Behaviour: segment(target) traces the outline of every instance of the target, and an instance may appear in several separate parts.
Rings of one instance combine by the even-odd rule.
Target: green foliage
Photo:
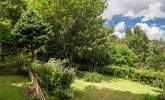
[[[35,57],[35,50],[39,48],[44,45],[47,41],[51,32],[50,29],[50,28],[47,24],[43,23],[43,21],[41,19],[35,12],[31,11],[28,11],[26,12],[22,15],[20,20],[19,20],[15,26],[14,32],[17,36],[18,34],[19,40],[18,40],[20,48],[26,48],[31,51],[32,55],[32,59],[36,58]]]
[[[9,42],[9,40],[13,39],[11,37],[11,33],[6,33],[8,32],[4,33],[0,33],[1,34],[0,37],[0,41],[1,43],[5,43]]]
[[[144,32],[138,27],[136,27],[133,32],[129,29],[126,31],[126,40],[128,47],[134,51],[137,56],[138,54],[138,59],[139,65],[137,66],[144,66],[144,62],[146,61],[146,57],[149,47],[148,48],[149,44],[149,40],[145,32]]]
[[[20,17],[24,9],[26,9],[26,5],[24,1],[22,0],[0,0],[0,13],[1,11],[0,16],[0,25],[1,27],[0,32],[5,31],[5,32],[9,32],[13,27]]]
[[[28,59],[28,58],[20,54],[16,54],[18,55],[13,55],[6,57],[5,58],[5,62],[1,63],[0,66],[0,73],[3,74],[9,73],[10,74],[27,74],[27,69],[29,65],[30,67],[30,63]]]
[[[104,66],[108,64],[120,66],[125,66],[134,67],[136,65],[137,61],[137,57],[135,53],[126,46],[128,45],[116,43],[115,42],[113,43],[109,43],[104,45],[93,47],[95,48],[82,48],[82,50],[77,50],[78,54],[77,61],[79,66],[77,67],[81,70],[86,70],[94,69],[100,66]]]
[[[122,78],[129,79],[134,81],[138,81],[143,83],[150,84],[154,86],[156,86],[162,88],[165,86],[165,74],[162,72],[151,70],[142,69],[138,69],[130,67],[123,67],[111,66],[107,66],[109,67],[99,68],[98,67],[97,71],[104,74],[116,76]]]
[[[75,55],[74,61],[80,63],[78,64],[82,64],[84,63],[89,65],[92,66],[96,67],[99,66],[105,65],[110,63],[110,58],[108,45],[106,44],[101,43],[101,45],[97,44],[95,44],[92,46],[88,46],[76,48],[75,49],[76,54]]]
[[[12,25],[10,24],[12,24],[10,20],[2,18],[0,18],[0,28],[1,26],[0,31],[1,34],[5,32],[9,32],[11,28]]]
[[[104,63],[104,59],[103,56],[107,56],[107,53],[106,55],[102,54],[103,55],[100,54],[102,49],[106,48],[105,44],[106,39],[105,39],[107,35],[104,31],[103,25],[103,21],[101,17],[99,17],[100,15],[103,11],[105,7],[105,0],[95,0],[95,2],[94,2],[90,0],[78,0],[80,1],[74,0],[58,0],[54,1],[50,0],[32,0],[31,4],[32,2],[34,5],[33,9],[34,8],[41,16],[44,20],[44,21],[49,23],[53,26],[54,34],[55,32],[53,39],[52,37],[52,41],[49,42],[48,49],[48,53],[50,53],[58,57],[61,56],[61,58],[70,58],[71,63],[72,62],[77,62],[77,60],[81,60],[80,61],[84,60],[89,62],[90,63],[97,65],[96,62],[100,64]],[[55,52],[51,52],[52,49]],[[85,54],[90,54],[86,56]],[[54,54],[51,53],[56,53]]]
[[[134,53],[138,53],[136,54],[147,51],[148,47],[149,40],[146,34],[147,33],[145,33],[138,27],[136,27],[133,32],[134,33],[128,33],[128,35],[126,35],[126,37],[128,40],[128,46],[136,52]]]
[[[150,44],[150,49],[146,59],[147,59],[146,62],[146,64],[150,67],[157,69],[161,69],[160,70],[164,68],[165,68],[165,47],[163,43],[156,41],[152,41]]]
[[[87,72],[89,73],[85,73],[84,78],[85,81],[94,82],[101,82],[102,80],[102,76],[96,72]]]
[[[24,10],[26,9],[26,5],[24,1],[22,0],[0,0],[0,42],[2,51],[1,51],[3,55],[8,55],[12,53],[10,52],[16,51],[16,48],[13,47],[16,47],[15,42],[18,39],[14,37],[16,36],[14,35],[12,35],[11,31],[13,28],[16,22],[17,22],[21,15],[23,11]],[[5,52],[9,49],[12,51],[9,52]],[[14,48],[15,50],[12,49]],[[4,59],[3,57],[2,60]]]
[[[59,60],[50,60],[49,62],[44,64],[37,62],[33,63],[33,70],[36,72],[43,82],[42,85],[44,89],[49,95],[54,97],[57,98],[57,97],[61,100],[66,100],[72,97],[72,92],[71,87],[70,87],[73,80],[74,70],[72,69],[64,68],[63,62]]]
[[[110,54],[108,55],[110,55],[110,59],[111,63],[110,64],[121,66],[125,65],[128,66],[132,67],[135,66],[137,55],[136,57],[136,53],[135,55],[134,52],[130,50],[127,46],[127,45],[116,43],[112,43],[110,46],[110,51],[109,49]]]

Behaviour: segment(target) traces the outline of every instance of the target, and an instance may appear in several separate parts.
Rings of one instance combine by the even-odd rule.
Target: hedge
[[[142,69],[138,69],[131,67],[126,67],[110,66],[106,66],[108,67],[104,67],[102,68],[98,67],[96,70],[100,73],[108,75],[116,76],[120,78],[123,78],[131,80],[136,81],[143,83],[152,85],[157,87],[164,88],[165,88],[165,73],[158,71],[150,70]]]

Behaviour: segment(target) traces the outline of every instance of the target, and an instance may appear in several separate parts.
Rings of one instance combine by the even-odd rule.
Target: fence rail
[[[38,82],[38,80],[41,80],[37,78],[39,77],[31,71],[29,71],[29,75],[35,88],[37,96],[38,95],[40,99],[41,100],[46,100],[46,97],[40,86]]]

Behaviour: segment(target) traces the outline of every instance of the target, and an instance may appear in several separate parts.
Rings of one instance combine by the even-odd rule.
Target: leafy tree
[[[3,31],[8,32],[12,29],[12,28],[16,22],[17,22],[21,15],[24,9],[26,9],[26,5],[24,1],[22,0],[0,0],[0,13],[1,11],[0,16],[0,25],[1,27],[0,32],[5,32]]]
[[[0,6],[1,10],[0,8],[1,11],[0,16],[4,18],[11,19],[12,21],[12,23],[16,23],[17,21],[20,17],[24,9],[25,10],[26,9],[26,5],[24,1],[22,0],[1,0],[0,2]]]
[[[110,52],[109,56],[110,54],[110,58],[111,64],[112,64],[120,66],[126,65],[127,66],[134,67],[136,63],[137,56],[136,55],[132,50],[127,47],[127,45],[123,44],[119,43],[121,44],[117,43],[112,43],[110,47],[109,54]]]
[[[112,27],[105,27],[105,29],[110,36],[112,35],[113,32],[114,34],[114,26],[110,26]]]
[[[146,62],[149,67],[152,67],[156,69],[160,69],[165,67],[165,47],[164,43],[162,43],[159,41],[151,41],[150,45],[148,46],[150,46],[149,53],[148,53]]]
[[[33,0],[33,8],[41,15],[44,20],[45,21],[49,23],[53,26],[54,34],[55,32],[54,37],[50,43],[53,49],[57,49],[54,52],[58,53],[59,56],[70,58],[70,61],[75,60],[77,60],[77,57],[80,58],[78,53],[82,50],[86,50],[81,48],[91,48],[92,52],[93,55],[97,54],[92,51],[97,49],[93,49],[100,45],[104,45],[106,40],[107,35],[103,27],[103,21],[100,15],[103,11],[105,7],[105,0],[95,0],[95,2],[94,2],[90,0],[43,0]],[[104,55],[99,55],[96,57],[100,58],[99,57]],[[89,56],[88,61],[89,61],[90,57]]]
[[[109,41],[114,42],[118,42],[119,40],[119,39],[116,35],[112,34],[115,32],[114,28],[116,27],[112,26],[111,27],[107,27],[109,28],[105,27],[106,33],[107,31]]]
[[[19,38],[18,43],[19,41],[19,47],[23,48],[27,48],[32,54],[32,59],[33,61],[36,57],[36,49],[37,49],[44,45],[48,39],[50,32],[51,34],[50,28],[47,24],[43,23],[43,21],[41,19],[35,12],[31,11],[28,11],[24,13],[21,17],[21,18],[15,26],[14,33],[16,33],[16,36],[17,34]]]
[[[18,20],[20,17],[22,12],[26,9],[26,5],[24,1],[22,0],[0,0],[0,42],[1,48],[0,46],[1,52],[1,54],[6,56],[12,54],[15,49],[15,42],[14,42],[15,40],[12,35],[11,32],[11,31],[13,28],[15,24]],[[3,58],[4,60],[4,57]]]
[[[0,18],[0,25],[1,29],[0,27],[0,32],[3,36],[3,33],[8,32],[10,32],[11,28],[12,24],[11,26],[11,21],[7,19]]]
[[[145,32],[144,32],[138,27],[136,27],[133,32],[129,29],[126,31],[126,40],[129,48],[131,48],[135,53],[135,54],[139,56],[138,58],[139,64],[139,66],[144,66],[144,63],[146,59],[145,58],[146,54],[147,55],[148,50],[149,46],[148,48],[149,40],[147,36],[146,36]]]

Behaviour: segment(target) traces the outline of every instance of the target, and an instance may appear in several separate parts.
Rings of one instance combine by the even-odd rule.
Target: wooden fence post
[[[30,79],[31,79],[36,91],[36,94],[39,96],[40,100],[46,100],[46,97],[40,86],[38,82],[40,80],[38,76],[36,75],[38,74],[33,74],[32,70],[31,72],[30,70],[29,73]],[[36,79],[36,77],[37,77],[37,78]]]

